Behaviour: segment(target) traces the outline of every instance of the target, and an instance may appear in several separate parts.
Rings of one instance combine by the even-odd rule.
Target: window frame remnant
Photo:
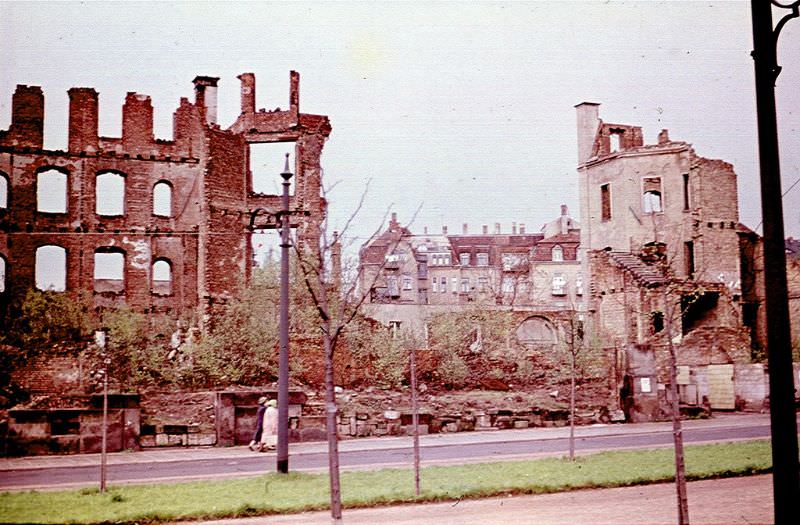
[[[153,198],[152,215],[162,217],[173,217],[173,212],[172,208],[173,200],[173,186],[169,181],[163,180],[159,180],[153,187]]]
[[[151,293],[162,296],[167,296],[172,295],[173,291],[173,274],[172,263],[168,258],[160,257],[154,260],[151,267]],[[162,275],[163,270],[159,269],[165,265],[168,279],[163,279],[157,278]]]
[[[4,172],[0,171],[0,209],[8,209],[9,205],[10,181],[8,177]]]
[[[642,210],[644,214],[663,213],[664,206],[663,199],[663,194],[661,181],[661,177],[654,176],[656,177],[646,177],[642,179]]]
[[[93,289],[95,293],[102,293],[123,294],[125,291],[126,281],[125,277],[126,255],[125,251],[117,248],[100,247],[95,250],[93,260]]]
[[[64,169],[52,166],[46,166],[36,171],[36,210],[41,213],[58,214],[68,214],[69,206],[68,190],[69,186],[69,173]]]
[[[601,208],[601,220],[605,222],[606,221],[610,221],[612,217],[611,187],[611,183],[607,183],[600,186]]]
[[[125,197],[127,182],[125,174],[114,170],[104,170],[96,172],[95,181],[95,214],[99,216],[108,217],[120,217],[125,215],[126,201]]]
[[[37,247],[34,260],[34,283],[37,290],[44,291],[65,292],[67,288],[68,277],[67,250],[59,245],[48,244]],[[58,268],[55,266],[60,266],[64,269],[61,275],[56,275],[57,281],[47,272]]]

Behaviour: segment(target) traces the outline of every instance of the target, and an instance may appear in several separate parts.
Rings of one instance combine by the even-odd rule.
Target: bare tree
[[[355,318],[367,298],[374,283],[364,289],[358,290],[358,271],[344,284],[340,278],[342,241],[363,205],[367,193],[365,188],[355,210],[348,219],[340,232],[334,232],[329,238],[328,231],[328,218],[317,225],[318,231],[314,232],[317,243],[293,243],[303,281],[316,311],[320,323],[325,361],[325,398],[331,505],[331,516],[334,523],[341,522],[342,511],[339,466],[336,395],[334,377],[334,354],[341,336],[346,328]],[[372,237],[378,236],[385,222],[385,218]],[[374,281],[380,274],[381,266],[375,274]]]
[[[578,317],[582,314],[575,310],[573,304],[573,308],[569,313],[567,318],[564,324],[566,349],[568,353],[570,368],[570,412],[569,457],[570,461],[574,461],[575,455],[575,424],[576,402],[576,388],[578,363],[578,359],[584,348],[584,334],[583,321]]]

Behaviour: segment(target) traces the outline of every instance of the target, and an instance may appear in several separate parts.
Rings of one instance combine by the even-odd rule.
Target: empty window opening
[[[296,152],[296,144],[292,142],[279,142],[275,143],[258,143],[249,145],[249,160],[250,192],[273,195],[281,195],[283,191],[282,184],[283,180],[280,174],[285,170],[286,153],[289,153],[289,169],[293,174],[289,181],[290,182],[289,193],[293,195],[297,176],[295,164]]]
[[[5,292],[6,286],[6,261],[4,257],[0,256],[0,293]]]
[[[759,347],[757,328],[758,322],[758,303],[742,303],[742,321],[744,326],[747,327],[750,333],[750,345],[752,349],[758,349]]]
[[[402,278],[402,282],[403,290],[409,291],[412,290],[412,278],[409,276],[403,276]]]
[[[715,310],[718,304],[719,294],[714,292],[698,293],[684,295],[681,299],[681,315],[682,332],[684,335],[707,322],[714,322],[715,318]]]
[[[441,277],[440,282],[440,292],[442,293],[446,293],[447,289],[447,278],[445,277]]]
[[[662,212],[662,200],[661,181],[660,177],[649,177],[644,179],[643,180],[643,209],[644,213],[658,213]]]
[[[601,193],[601,218],[603,221],[607,221],[611,219],[612,214],[611,203],[611,195],[610,184],[605,184],[600,187]]]
[[[689,174],[684,172],[683,177],[683,209],[686,211],[690,210],[690,206],[689,183]]]
[[[152,293],[159,295],[170,295],[172,292],[172,269],[169,261],[165,259],[158,259],[153,263],[152,270]]]
[[[462,253],[459,255],[460,265],[463,266],[469,266],[470,262],[470,254],[468,253]]]
[[[661,332],[664,328],[664,312],[660,311],[651,311],[651,317],[652,327],[653,333],[657,333]]]
[[[8,179],[4,173],[0,172],[0,209],[4,209],[8,207],[8,185],[9,187]]]
[[[124,214],[124,205],[125,179],[122,175],[112,172],[107,172],[96,175],[96,214],[104,216],[120,216]]]
[[[470,291],[470,279],[468,278],[462,278],[461,281],[461,291],[462,293],[466,293]]]
[[[485,267],[489,265],[489,257],[488,253],[478,253],[477,256],[477,266],[481,267]]]
[[[551,254],[552,256],[551,258],[553,262],[563,262],[564,258],[563,257],[563,249],[561,246],[557,245],[552,248]]]
[[[684,252],[685,272],[687,277],[691,279],[695,277],[695,271],[694,250],[693,241],[688,241],[684,243]]]
[[[36,251],[35,258],[35,285],[37,289],[44,291],[51,291],[62,292],[66,290],[66,250],[60,246],[48,245],[39,247]]]
[[[68,178],[66,174],[53,168],[37,173],[37,211],[48,213],[67,213],[67,184]]]
[[[580,274],[576,276],[575,287],[575,291],[576,295],[583,295],[583,278],[581,274]]]
[[[622,150],[621,145],[622,132],[611,132],[609,139],[609,143],[610,151],[611,153]]]
[[[116,293],[120,293],[124,291],[124,253],[119,251],[97,251],[94,255],[94,291],[100,293],[107,292]]]
[[[153,215],[167,217],[172,217],[172,187],[168,182],[162,181],[155,184],[153,191]]]
[[[486,277],[478,277],[477,281],[478,285],[478,291],[482,293],[487,291],[488,289],[488,278]]]

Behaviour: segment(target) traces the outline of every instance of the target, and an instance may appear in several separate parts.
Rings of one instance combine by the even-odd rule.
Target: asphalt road
[[[275,453],[251,453],[244,446],[227,449],[185,450],[132,453],[114,455],[108,466],[108,483],[152,482],[256,475],[275,470]],[[564,455],[568,449],[567,429],[561,428],[423,436],[421,454],[423,464],[447,464]],[[22,460],[0,460],[0,490],[31,488],[50,488],[96,484],[98,477],[98,455],[67,458],[33,458],[27,463]],[[668,446],[672,443],[671,424],[615,425],[601,427],[579,427],[576,439],[576,452]],[[410,438],[385,438],[379,439],[343,441],[340,445],[340,462],[343,469],[391,467],[409,467],[413,461]],[[770,437],[769,418],[765,415],[745,416],[729,416],[716,420],[686,422],[684,426],[684,443],[712,442]],[[325,444],[292,444],[290,451],[290,469],[298,471],[324,470],[328,465]]]

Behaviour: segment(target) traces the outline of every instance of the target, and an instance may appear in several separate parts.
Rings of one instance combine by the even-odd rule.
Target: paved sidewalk
[[[138,452],[117,452],[108,454],[107,461],[109,465],[227,458],[234,459],[255,454],[245,446],[225,447],[174,447],[159,449],[148,449]],[[420,436],[420,447],[427,447],[484,442],[521,441],[532,439],[563,439],[569,436],[569,427],[545,428],[538,428],[433,434]],[[90,466],[99,464],[99,453],[55,456],[29,456],[17,458],[0,458],[0,471],[75,466]],[[671,422],[654,423],[595,425],[576,427],[576,437],[644,434],[671,429]],[[709,419],[683,421],[683,429],[710,428],[722,426],[749,426],[769,423],[769,414],[719,414]],[[339,451],[351,451],[385,449],[409,449],[412,445],[412,437],[384,437],[376,438],[346,439],[339,442]],[[290,443],[290,454],[327,453],[327,442]]]
[[[584,490],[532,496],[501,497],[441,503],[344,510],[342,524],[347,525],[506,525],[618,525],[622,524],[671,525],[677,522],[675,485],[670,483],[607,489]],[[692,525],[709,525],[764,524],[773,522],[772,477],[768,475],[692,482],[688,483],[689,517]],[[199,522],[203,525],[326,525],[331,523],[329,511],[289,515]]]

